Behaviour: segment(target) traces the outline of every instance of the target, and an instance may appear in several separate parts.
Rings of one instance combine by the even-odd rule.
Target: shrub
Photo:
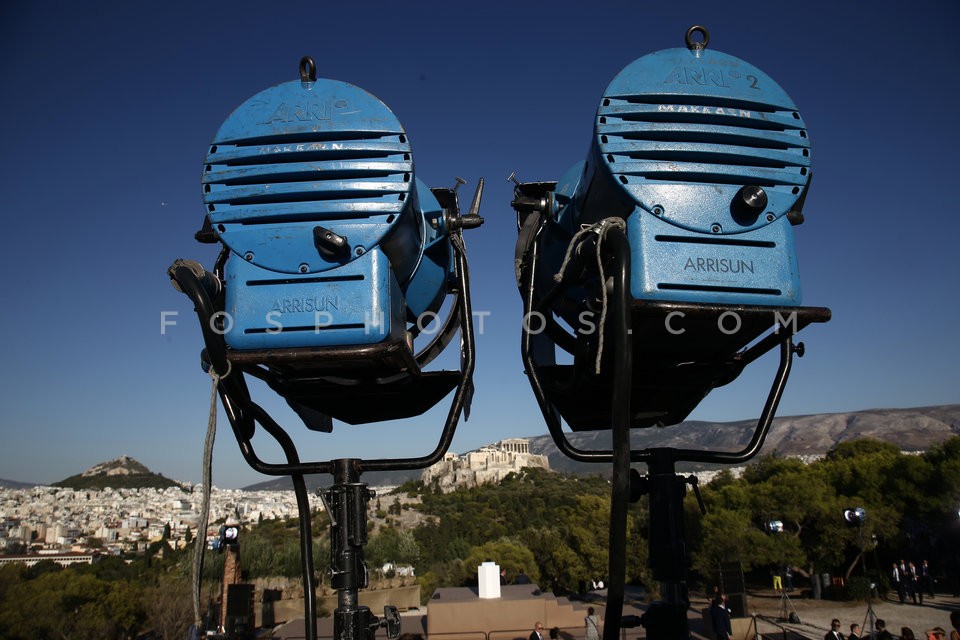
[[[850,577],[845,586],[845,598],[851,600],[862,601],[866,601],[871,594],[871,582],[866,578],[861,576],[859,577]]]

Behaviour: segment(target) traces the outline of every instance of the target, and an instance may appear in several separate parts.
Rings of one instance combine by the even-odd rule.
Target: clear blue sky
[[[687,27],[703,23],[711,32],[710,47],[749,61],[777,80],[798,104],[810,128],[815,178],[797,234],[804,304],[832,307],[834,321],[803,332],[808,355],[796,363],[779,415],[959,403],[960,199],[957,195],[958,2],[938,2],[658,2],[610,0],[571,3],[486,1],[482,2],[33,2],[9,0],[0,7],[0,120],[3,240],[0,262],[3,349],[0,364],[0,478],[50,483],[124,453],[156,471],[184,481],[198,481],[210,383],[199,367],[200,336],[190,304],[170,286],[165,269],[178,256],[212,264],[214,249],[192,241],[202,218],[200,179],[202,157],[219,125],[237,105],[264,88],[296,78],[300,56],[313,55],[320,75],[361,86],[388,104],[409,132],[417,175],[430,186],[452,186],[457,175],[468,179],[467,191],[485,176],[484,227],[467,235],[476,310],[489,311],[477,347],[476,396],[470,421],[460,424],[452,449],[461,452],[502,438],[546,433],[522,369],[519,353],[520,300],[511,275],[515,231],[508,174],[515,169],[522,180],[554,180],[587,153],[597,104],[605,86],[625,64],[657,49],[680,46]],[[307,459],[421,454],[432,449],[443,415],[435,412],[402,424],[337,428],[332,436],[305,431],[289,413],[281,413]],[[724,421],[756,417],[775,363],[764,359],[734,385],[714,393],[692,417]],[[265,479],[246,467],[222,415],[213,472],[217,486],[238,487]],[[161,312],[179,312],[179,324],[160,335]]]

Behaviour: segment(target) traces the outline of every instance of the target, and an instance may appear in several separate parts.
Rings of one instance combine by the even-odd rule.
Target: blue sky
[[[515,225],[507,176],[514,169],[522,180],[554,180],[587,154],[596,106],[606,85],[622,67],[645,53],[681,45],[687,27],[703,23],[711,32],[710,47],[746,60],[772,76],[796,101],[809,127],[815,178],[796,237],[805,304],[833,308],[833,322],[803,332],[808,355],[796,363],[779,415],[960,403],[960,341],[957,336],[960,217],[957,187],[958,2],[653,2],[602,0],[586,3],[510,2],[308,3],[216,2],[9,2],[0,7],[0,54],[4,248],[0,254],[3,354],[0,364],[0,478],[42,483],[56,481],[123,453],[172,478],[198,481],[210,388],[199,366],[200,335],[188,301],[170,286],[165,269],[178,256],[212,265],[215,249],[192,240],[202,218],[200,179],[203,154],[221,122],[241,103],[262,89],[296,78],[300,57],[313,55],[320,76],[350,82],[378,96],[393,110],[409,134],[417,176],[431,186],[451,186],[462,175],[470,193],[479,177],[486,178],[482,228],[467,235],[475,309],[490,312],[478,341],[476,392],[471,420],[460,424],[452,449],[461,452],[498,439],[546,433],[522,369],[519,353],[520,300],[512,276]],[[443,418],[437,411],[401,424],[338,427],[332,435],[308,432],[270,396],[264,401],[299,440],[303,459],[416,455],[432,450]],[[714,392],[691,417],[723,421],[756,417],[775,363],[764,358],[731,386]],[[213,472],[217,486],[238,487],[265,479],[245,465],[222,415]],[[163,311],[178,312],[178,324],[160,333]]]

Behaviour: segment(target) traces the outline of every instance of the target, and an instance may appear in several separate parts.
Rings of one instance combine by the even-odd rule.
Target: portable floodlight
[[[847,508],[843,510],[843,517],[845,522],[849,525],[858,527],[863,525],[866,520],[867,515],[865,509],[861,507],[857,507],[853,508]]]
[[[801,211],[811,179],[809,136],[796,105],[779,85],[755,66],[729,55],[707,49],[707,30],[694,26],[687,35],[687,47],[654,52],[627,65],[610,83],[600,101],[587,159],[573,166],[558,182],[517,183],[514,204],[519,218],[518,279],[530,298],[527,313],[548,316],[548,330],[533,342],[541,357],[543,389],[572,430],[609,429],[609,403],[590,400],[609,396],[610,376],[588,362],[602,359],[602,340],[615,268],[599,259],[602,244],[611,232],[622,236],[634,343],[637,359],[631,426],[667,426],[682,421],[710,390],[736,379],[743,367],[776,344],[777,338],[741,355],[735,354],[769,329],[783,324],[789,333],[829,318],[828,310],[796,307],[801,297],[792,226],[804,220]],[[577,369],[550,366],[547,351],[552,343],[574,353],[583,366]],[[553,323],[554,316],[572,328],[572,334]],[[613,255],[612,241],[605,252]]]
[[[391,638],[400,634],[397,609],[387,606],[382,620],[357,603],[357,593],[368,585],[363,550],[366,539],[366,501],[372,494],[359,479],[363,471],[425,468],[442,458],[471,396],[474,353],[468,273],[462,230],[480,226],[481,177],[468,214],[461,215],[457,188],[428,188],[416,177],[410,141],[396,116],[380,99],[347,82],[317,78],[313,59],[302,59],[299,79],[261,91],[238,107],[222,125],[208,148],[202,178],[205,219],[198,241],[221,244],[220,256],[211,272],[192,260],[177,260],[168,271],[175,286],[193,300],[204,339],[203,365],[210,370],[245,460],[260,473],[292,476],[299,508],[308,638],[317,637],[310,517],[304,474],[332,473],[335,484],[320,494],[327,503],[336,544],[331,547],[331,583],[340,597],[334,625],[337,640],[371,640],[379,627]],[[301,461],[292,437],[250,395],[247,378],[261,380],[287,401],[310,430],[331,431],[334,419],[354,425],[420,416],[454,393],[436,448],[423,456],[403,459]],[[260,459],[251,441],[258,424],[277,441],[285,459],[280,463]],[[426,370],[459,331],[461,339],[458,370]]]
[[[555,443],[566,456],[585,462],[614,462],[611,528],[622,545],[627,496],[648,493],[651,505],[650,562],[655,578],[664,583],[665,605],[651,608],[643,623],[651,637],[686,637],[684,573],[689,562],[682,540],[682,499],[687,481],[673,473],[677,461],[741,463],[759,452],[785,385],[794,353],[802,356],[803,344],[793,345],[793,335],[811,323],[828,321],[829,309],[802,307],[793,228],[804,220],[801,212],[810,184],[810,142],[804,122],[794,102],[772,78],[744,60],[708,49],[709,33],[697,25],[686,32],[686,47],[659,51],[634,60],[612,79],[600,101],[587,157],[555,182],[516,182],[513,205],[517,213],[516,275],[524,305],[522,353],[528,378]],[[750,443],[736,452],[659,448],[631,450],[629,429],[672,426],[684,420],[711,390],[734,381],[749,363],[778,347],[781,362]],[[612,535],[610,552],[612,576],[606,626],[613,640],[621,621],[623,575]],[[613,429],[613,448],[607,451],[588,451],[571,445],[563,425],[574,431]],[[647,477],[634,473],[631,492],[630,461],[647,463]]]
[[[224,525],[221,529],[220,534],[221,546],[235,546],[239,544],[239,528],[235,525]]]
[[[215,234],[231,254],[224,267],[226,325],[224,329],[228,346],[238,350],[375,344],[387,340],[403,345],[409,328],[423,313],[436,310],[454,276],[453,249],[447,237],[459,221],[448,218],[434,194],[415,177],[410,144],[402,125],[387,106],[371,94],[348,83],[309,76],[262,91],[241,105],[220,127],[206,155],[203,182],[207,219]]]

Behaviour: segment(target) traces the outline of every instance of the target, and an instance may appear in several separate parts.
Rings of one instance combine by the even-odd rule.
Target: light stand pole
[[[784,586],[781,582],[780,595],[780,607],[778,620],[794,622],[799,620],[799,616],[788,596]],[[779,561],[778,568],[785,566],[783,546],[777,537],[783,534],[784,529],[782,521],[777,520],[773,520],[766,523],[765,528],[774,536],[777,541],[775,544],[777,548]],[[789,615],[792,609],[793,616]]]
[[[797,612],[785,590],[781,590],[779,620],[795,623],[799,623],[799,615]]]
[[[865,615],[864,622],[861,628],[861,635],[865,634],[868,629],[873,630],[877,616],[872,606],[872,600],[873,586],[868,577],[866,565],[866,558],[865,553],[866,549],[863,531],[862,521],[858,528],[861,552],[861,561],[864,577],[868,588],[867,599],[867,609]],[[866,627],[869,621],[870,626]]]

